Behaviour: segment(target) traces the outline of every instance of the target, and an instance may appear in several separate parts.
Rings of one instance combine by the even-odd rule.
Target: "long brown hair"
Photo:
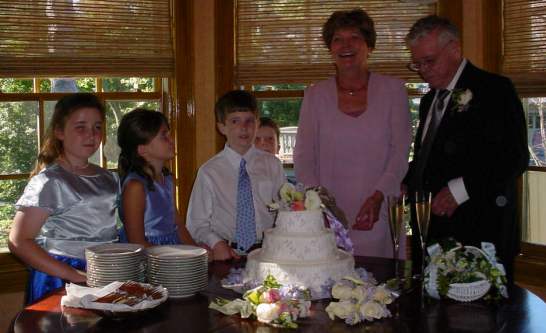
[[[63,142],[56,137],[55,131],[64,129],[69,116],[75,112],[83,108],[95,108],[100,112],[103,123],[105,122],[105,109],[103,104],[97,96],[89,93],[78,93],[68,95],[63,97],[56,103],[53,115],[46,131],[43,144],[38,155],[35,167],[30,176],[33,176],[52,163],[60,156],[64,153]]]
[[[163,124],[169,127],[168,120],[162,113],[142,108],[137,108],[123,116],[119,126],[117,138],[119,146],[121,150],[118,160],[118,171],[122,184],[129,173],[134,172],[145,179],[149,190],[154,191],[154,179],[156,175],[153,168],[138,152],[138,146],[147,144],[154,139]],[[169,168],[163,167],[162,172],[163,175],[170,175]]]

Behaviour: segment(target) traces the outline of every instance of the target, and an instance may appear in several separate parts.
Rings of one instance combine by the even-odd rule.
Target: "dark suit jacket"
[[[522,105],[513,85],[508,78],[482,71],[468,61],[454,89],[468,89],[474,94],[466,109],[460,112],[456,110],[456,104],[452,95],[436,134],[424,172],[424,189],[436,194],[440,190],[452,179],[462,177],[470,199],[459,206],[451,218],[432,215],[429,233],[429,240],[451,236],[464,244],[480,246],[481,241],[489,241],[494,243],[501,260],[511,262],[519,250],[520,234],[516,216],[517,201],[516,190],[516,180],[524,171],[528,164],[529,155],[527,145],[526,124]],[[436,92],[432,90],[423,97],[420,104],[419,115],[420,120],[416,138],[414,156],[418,156],[426,117]],[[411,162],[406,180],[411,179],[414,166]]]

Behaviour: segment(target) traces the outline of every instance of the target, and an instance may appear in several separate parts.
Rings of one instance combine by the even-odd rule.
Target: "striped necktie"
[[[442,118],[442,114],[445,104],[444,100],[449,93],[449,90],[443,89],[438,91],[434,105],[431,111],[432,112],[428,128],[417,157],[416,167],[414,177],[414,185],[416,190],[423,190],[424,172],[434,140],[438,128]]]

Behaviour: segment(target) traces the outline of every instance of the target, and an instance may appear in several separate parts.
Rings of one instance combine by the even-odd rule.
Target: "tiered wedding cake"
[[[248,255],[246,267],[243,273],[243,283],[262,282],[270,273],[280,284],[302,286],[310,289],[313,299],[329,297],[329,288],[335,282],[346,276],[357,276],[354,267],[354,260],[352,255],[337,248],[334,232],[325,227],[323,214],[320,209],[292,211],[279,211],[276,222],[276,227],[265,231],[262,248],[253,251]]]

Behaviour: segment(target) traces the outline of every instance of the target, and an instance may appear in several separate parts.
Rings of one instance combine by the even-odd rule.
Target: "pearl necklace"
[[[354,96],[359,92],[367,88],[367,79],[362,86],[355,89],[350,89],[346,88],[341,85],[337,76],[336,77],[336,83],[339,90],[351,96]]]

